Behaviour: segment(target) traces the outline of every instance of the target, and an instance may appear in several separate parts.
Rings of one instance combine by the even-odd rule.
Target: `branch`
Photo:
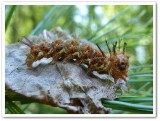
[[[101,102],[102,99],[113,100],[117,97],[115,90],[115,86],[112,79],[108,78],[104,79],[98,78],[94,76],[88,76],[85,70],[80,66],[73,63],[67,63],[65,64],[61,62],[56,62],[56,64],[39,65],[38,67],[31,69],[28,68],[25,63],[26,55],[29,51],[29,47],[20,43],[15,44],[6,46],[5,50],[5,74],[6,82],[5,80],[6,89],[10,89],[15,92],[20,94],[28,98],[34,99],[38,102],[44,103],[53,106],[57,106],[65,109],[72,113],[110,113],[111,109],[103,106]],[[45,39],[50,42],[56,39],[60,38],[64,40],[68,40],[73,39],[70,35],[65,33],[61,28],[56,28],[50,31],[43,30],[45,31],[38,36],[30,36],[28,40],[40,42]]]

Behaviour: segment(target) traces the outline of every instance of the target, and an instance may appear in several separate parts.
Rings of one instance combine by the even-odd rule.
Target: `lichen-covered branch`
[[[81,66],[71,62],[65,63],[58,61],[54,64],[52,63],[41,65],[35,68],[29,69],[25,63],[26,55],[29,51],[29,47],[21,43],[17,43],[15,44],[6,46],[5,51],[5,79],[6,88],[23,95],[27,97],[52,106],[57,106],[65,109],[73,113],[95,113],[99,114],[110,113],[111,109],[103,106],[101,102],[102,99],[113,100],[117,97],[115,91],[115,86],[112,79],[111,80],[108,76],[107,79],[103,79],[92,76],[87,75],[86,71]],[[38,36],[32,36],[28,37],[31,41],[36,42],[40,42],[44,40],[51,41],[59,38],[68,39],[72,39],[73,37],[66,33],[60,28],[56,28],[50,31],[43,30],[45,31]]]

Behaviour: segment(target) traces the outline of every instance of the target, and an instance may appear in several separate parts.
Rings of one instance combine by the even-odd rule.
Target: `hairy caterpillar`
[[[128,75],[127,75],[129,64],[129,58],[125,53],[126,43],[124,43],[123,50],[122,52],[116,52],[117,41],[113,45],[113,49],[111,50],[107,42],[106,40],[106,42],[109,53],[110,54],[105,54],[98,45],[96,46],[100,49],[99,50],[95,49],[91,46],[84,43],[78,42],[80,41],[74,40],[64,41],[60,39],[54,41],[50,43],[48,42],[44,42],[37,44],[32,43],[29,39],[25,38],[26,41],[20,41],[23,43],[29,46],[31,51],[27,54],[26,63],[29,68],[32,68],[32,65],[35,61],[40,60],[43,58],[53,58],[53,61],[60,61],[67,62],[72,60],[79,64],[84,64],[88,66],[87,71],[88,74],[93,73],[91,72],[96,71],[100,74],[105,74],[110,75],[114,78],[114,82],[117,83],[117,80],[120,79],[126,81]]]

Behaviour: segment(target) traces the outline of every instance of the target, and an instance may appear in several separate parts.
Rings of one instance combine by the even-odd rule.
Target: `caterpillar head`
[[[128,75],[127,72],[128,74],[129,61],[129,57],[126,55],[122,53],[118,54],[115,54],[110,57],[110,61],[112,62],[111,69],[112,67],[111,71],[112,69],[111,75],[113,76],[115,83],[116,83],[118,79],[123,79],[126,83]]]
[[[117,42],[114,44],[113,45],[113,52],[111,52],[111,51],[107,42],[106,41],[107,45],[110,55],[110,63],[111,61],[110,68],[111,72],[110,72],[112,76],[114,79],[114,80],[116,84],[119,79],[120,79],[126,82],[128,77],[128,76],[127,72],[128,74],[129,60],[129,55],[128,57],[125,53],[125,50],[127,43],[124,43],[123,50],[123,52],[119,52],[119,53],[116,52],[116,48]],[[120,51],[120,46],[119,49]]]

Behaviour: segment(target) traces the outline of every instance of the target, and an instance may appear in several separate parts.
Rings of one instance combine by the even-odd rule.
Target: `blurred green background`
[[[103,51],[107,52],[105,41],[106,39],[110,44],[121,39],[128,43],[126,50],[127,53],[130,57],[129,80],[128,85],[130,88],[129,92],[122,96],[116,101],[104,101],[103,104],[109,106],[113,109],[112,114],[117,114],[149,113],[153,113],[153,47],[153,5],[88,5],[84,6],[78,5],[67,6],[47,5],[42,6],[34,5],[27,6],[27,5],[16,6],[7,5],[5,8],[6,21],[5,22],[5,29],[6,33],[5,40],[6,45],[14,43],[19,41],[23,36],[34,35],[38,35],[44,28],[49,30],[54,27],[60,26],[64,30],[72,35],[76,35],[80,38],[84,38],[94,43],[98,43],[101,47]],[[6,113],[15,113],[9,109],[14,105],[16,105],[18,109],[26,113],[68,113],[61,109],[48,106],[41,104],[31,102],[26,104],[22,104],[19,102],[13,102],[14,100],[10,99],[6,104]]]

